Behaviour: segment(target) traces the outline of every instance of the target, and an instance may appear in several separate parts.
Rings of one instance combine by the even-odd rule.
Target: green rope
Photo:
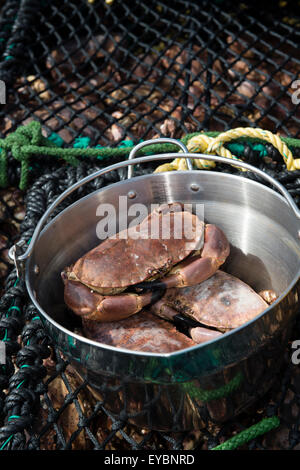
[[[19,127],[15,132],[10,134],[5,138],[0,140],[0,186],[5,188],[8,184],[7,175],[7,165],[8,151],[10,151],[12,156],[21,163],[21,174],[19,188],[23,190],[27,188],[30,164],[29,163],[30,156],[39,155],[51,156],[62,159],[67,163],[76,166],[80,163],[77,157],[93,157],[100,158],[121,157],[123,158],[128,156],[132,146],[123,146],[115,148],[104,147],[100,148],[86,148],[89,142],[88,138],[81,137],[75,141],[74,148],[62,148],[57,145],[57,139],[52,137],[50,140],[42,135],[42,128],[40,122],[33,121],[27,125]],[[177,151],[177,147],[173,145],[168,145],[155,144],[151,147],[151,151],[156,153]],[[139,152],[143,154],[149,153],[149,149]]]
[[[200,400],[204,402],[208,402],[214,400],[225,397],[233,393],[240,385],[243,379],[242,373],[238,373],[229,383],[216,389],[206,390],[199,388],[190,382],[182,383],[182,387],[190,396],[192,398]]]
[[[259,436],[264,434],[276,428],[280,425],[280,419],[276,416],[271,417],[263,419],[259,422],[229,439],[223,443],[212,449],[213,450],[233,450],[254,439]]]
[[[74,148],[62,148],[63,142],[59,135],[52,133],[49,138],[44,137],[42,133],[42,127],[40,123],[35,121],[20,127],[14,132],[0,140],[0,187],[5,187],[9,184],[7,173],[7,169],[8,151],[21,165],[21,173],[19,187],[22,191],[27,188],[30,169],[30,156],[39,155],[54,157],[60,159],[73,166],[77,166],[79,162],[78,158],[88,157],[102,159],[114,157],[125,158],[129,155],[130,151],[134,145],[132,141],[123,141],[119,146],[114,148],[97,146],[93,148],[88,148],[90,140],[88,137],[80,137],[75,140]],[[228,143],[228,147],[235,149],[235,154],[240,154],[243,150],[242,145],[244,141],[248,143],[263,156],[266,154],[264,143],[252,138],[244,138],[237,139],[234,143]],[[172,144],[154,144],[144,149],[139,150],[139,155],[148,155],[156,153],[174,152],[178,152],[178,147]],[[289,146],[300,147],[300,140],[289,138],[281,138]],[[182,138],[182,142],[186,144],[194,136],[200,134],[198,133],[188,134]],[[205,134],[211,137],[219,136],[219,132],[206,132]]]
[[[10,435],[8,439],[6,440],[2,446],[1,445],[0,451],[3,450],[10,440],[12,439],[13,435],[14,434]]]

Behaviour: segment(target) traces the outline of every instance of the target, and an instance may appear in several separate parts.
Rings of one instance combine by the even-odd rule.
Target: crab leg
[[[276,301],[278,297],[274,290],[270,289],[265,290],[261,291],[260,290],[259,294],[263,299],[266,302],[270,305]]]
[[[116,321],[126,318],[140,311],[145,306],[158,300],[162,294],[162,290],[154,291],[149,291],[140,295],[133,293],[120,294],[112,296],[105,296],[95,292],[86,286],[77,281],[73,281],[63,278],[65,284],[64,299],[68,307],[78,315],[90,320],[99,322]]]
[[[214,225],[209,224],[205,226],[204,237],[204,243],[201,254],[193,256],[176,265],[167,276],[157,281],[147,283],[139,284],[139,288],[141,286],[151,288],[163,287],[167,288],[176,287],[194,286],[204,281],[213,275],[225,261],[229,254],[230,249],[228,240],[221,229]]]

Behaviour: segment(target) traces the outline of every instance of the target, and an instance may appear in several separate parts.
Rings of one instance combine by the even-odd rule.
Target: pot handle
[[[32,236],[30,243],[26,250],[23,254],[19,254],[20,248],[25,245],[25,241],[21,240],[11,247],[9,251],[9,256],[16,266],[18,277],[24,266],[24,262],[29,258],[33,251],[36,242],[42,229],[48,218],[60,203],[77,189],[96,178],[112,171],[120,169],[127,166],[154,161],[178,158],[178,153],[170,153],[154,155],[143,157],[139,157],[133,160],[135,153],[133,148],[131,154],[131,158],[127,160],[114,164],[99,170],[87,176],[73,185],[62,193],[49,207],[39,221]],[[209,160],[236,167],[240,167],[250,171],[258,175],[276,188],[283,196],[297,218],[300,219],[300,212],[295,202],[283,185],[267,174],[255,167],[247,163],[240,161],[218,156],[214,156],[206,154],[191,153],[185,152],[185,157],[189,159],[200,159]],[[153,144],[153,140],[143,142],[144,146],[148,144]],[[164,139],[164,143],[172,141],[173,144],[173,139]],[[154,142],[155,144],[160,139],[155,139]]]
[[[177,145],[184,153],[188,153],[188,150],[186,146],[181,141],[171,138],[159,138],[155,139],[150,139],[146,141],[142,142],[138,144],[131,150],[129,155],[128,160],[135,158],[136,153],[141,149],[147,146],[155,144],[160,144],[165,143]],[[187,164],[188,170],[192,171],[193,169],[193,164],[190,158],[185,158]],[[128,166],[128,172],[127,179],[128,179],[132,178],[133,174],[133,165],[129,165],[131,166]]]

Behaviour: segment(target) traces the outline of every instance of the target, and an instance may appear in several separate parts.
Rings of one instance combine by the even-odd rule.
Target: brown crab
[[[142,310],[136,314],[116,322],[109,322],[101,323],[83,318],[82,325],[83,333],[88,338],[98,342],[116,347],[132,350],[156,353],[168,353],[180,350],[196,345],[196,342],[184,334],[178,331],[176,327],[171,323],[162,319],[148,311]]]
[[[145,306],[157,300],[166,288],[192,286],[200,283],[212,276],[224,262],[229,254],[229,243],[221,229],[214,225],[203,223],[195,214],[185,209],[181,203],[162,204],[152,211],[139,225],[126,229],[107,239],[86,254],[71,266],[63,270],[62,277],[65,285],[64,296],[66,305],[77,314],[87,319],[100,322],[115,321],[128,317],[138,312]],[[166,234],[163,227],[170,227]],[[153,229],[156,237],[151,236]]]
[[[157,353],[168,353],[187,348],[218,338],[225,332],[236,327],[253,318],[264,310],[271,303],[276,299],[275,291],[267,290],[257,294],[246,284],[235,277],[219,270],[211,277],[201,284],[180,289],[176,288],[168,289],[162,299],[152,305],[150,309],[144,309],[135,315],[117,322],[109,322],[101,323],[90,320],[83,317],[82,322],[83,333],[87,337],[95,341],[117,347],[133,350]]]
[[[218,337],[223,333],[240,326],[254,318],[266,309],[276,298],[276,294],[272,290],[264,291],[259,295],[248,285],[239,279],[225,272],[218,270],[214,275],[200,284],[181,289],[171,288],[166,291],[163,297],[150,307],[151,312],[166,320],[173,321],[180,321],[180,315],[187,317],[195,321],[199,326],[189,328],[189,334],[195,342],[200,343]]]

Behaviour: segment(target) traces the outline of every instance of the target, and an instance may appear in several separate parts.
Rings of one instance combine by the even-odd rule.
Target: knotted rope
[[[210,146],[214,143],[215,139],[203,133],[204,134],[198,134],[191,138],[187,143],[188,152],[208,153]],[[179,170],[187,170],[186,160],[182,158],[175,158],[171,163],[167,163],[159,166],[155,171],[156,172],[168,171]],[[211,169],[216,166],[215,162],[207,160],[193,160],[193,165],[199,169]],[[231,152],[222,145],[220,145],[218,149],[218,154],[223,157],[229,158],[233,158],[238,159]]]
[[[19,188],[23,190],[27,187],[29,168],[29,160],[31,155],[36,154],[45,154],[57,156],[57,146],[52,142],[42,135],[42,130],[41,125],[37,122],[33,121],[26,126],[19,127],[15,132],[10,134],[5,138],[0,140],[0,146],[1,150],[0,157],[0,186],[4,188],[7,184],[7,167],[8,151],[10,151],[12,156],[21,163],[21,175]],[[66,153],[61,157],[72,165],[77,163],[72,154]]]
[[[113,157],[126,158],[129,154],[134,142],[126,140],[115,148],[98,146],[91,148],[87,148],[90,141],[86,138],[80,138],[76,140],[73,148],[63,148],[64,141],[57,135],[53,135],[48,138],[42,135],[42,127],[39,122],[33,121],[27,125],[19,127],[16,131],[0,140],[0,186],[5,188],[8,184],[7,172],[9,152],[21,165],[21,171],[19,188],[23,190],[27,188],[30,169],[30,158],[35,155],[56,157],[73,166],[77,166],[79,162],[78,158],[83,158],[87,157],[101,159]],[[252,146],[257,148],[262,156],[267,154],[262,144],[271,143],[282,156],[289,172],[300,168],[300,159],[294,159],[290,147],[300,147],[300,140],[280,137],[262,129],[246,128],[238,128],[222,133],[212,132],[188,134],[182,138],[182,142],[186,144],[189,151],[211,154],[216,154],[226,158],[240,159],[232,152],[242,153],[244,143],[260,141]],[[176,152],[179,148],[171,144],[154,144],[139,152],[140,155],[170,152]],[[185,159],[179,157],[169,163],[160,166],[154,171],[158,171],[187,170]],[[195,167],[199,169],[211,169],[215,167],[215,163],[207,160],[194,160]],[[227,144],[230,149],[224,146]],[[237,140],[239,142],[231,142]]]
[[[197,152],[205,154],[216,155],[216,154],[223,157],[239,160],[237,156],[233,154],[229,149],[223,145],[236,139],[247,138],[254,139],[272,144],[279,152],[282,156],[289,172],[300,168],[300,159],[294,159],[291,151],[282,138],[268,131],[257,128],[237,128],[219,134],[216,136],[210,136],[203,133],[192,136],[187,143],[187,147],[190,152]],[[179,170],[187,170],[186,161],[182,158],[175,158],[172,162],[161,165],[154,171],[157,172]],[[210,169],[215,167],[215,162],[204,160],[193,160],[194,166],[200,169]],[[296,139],[288,139],[290,142],[295,144]]]
[[[85,148],[86,145],[74,145],[74,148],[61,148],[61,142],[56,134],[56,139],[49,139],[43,136],[41,124],[35,120],[30,123],[20,127],[14,132],[3,139],[0,139],[0,186],[5,188],[8,184],[7,169],[8,153],[10,150],[11,155],[21,163],[21,172],[19,188],[23,190],[27,188],[30,165],[30,157],[35,155],[50,156],[60,158],[73,166],[77,166],[79,163],[78,157],[94,157],[100,159],[112,157],[119,157],[126,158],[131,150],[133,143],[129,145],[125,143],[116,148],[105,147],[97,146],[93,148]],[[150,150],[156,153],[160,153],[166,151],[176,151],[178,146],[168,145],[152,145]],[[80,138],[80,144],[84,143],[84,139]],[[143,154],[149,152],[148,148],[145,152],[140,152]]]

